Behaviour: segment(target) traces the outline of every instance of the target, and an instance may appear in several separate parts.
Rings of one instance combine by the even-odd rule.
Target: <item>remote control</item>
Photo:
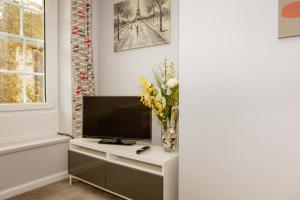
[[[146,146],[142,147],[142,148],[137,150],[136,153],[136,154],[140,154],[146,150],[150,149],[150,146]]]

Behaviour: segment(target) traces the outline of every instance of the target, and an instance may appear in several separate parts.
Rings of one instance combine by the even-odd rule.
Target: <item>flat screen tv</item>
[[[96,96],[91,97],[83,97],[83,138],[98,138],[102,139],[99,143],[133,144],[135,140],[151,140],[152,133],[152,121],[151,110],[142,105],[138,97],[118,97]]]

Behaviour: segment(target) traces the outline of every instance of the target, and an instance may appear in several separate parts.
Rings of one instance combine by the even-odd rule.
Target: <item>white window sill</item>
[[[21,140],[13,142],[0,143],[0,156],[19,152],[27,150],[30,150],[38,148],[43,147],[54,145],[56,144],[67,143],[70,139],[69,137],[57,135],[52,135],[54,136],[49,136],[41,138],[37,138],[35,139],[31,138],[26,140]]]
[[[18,111],[35,110],[43,110],[50,109],[54,108],[54,105],[51,103],[41,103],[37,104],[0,104],[0,112]]]

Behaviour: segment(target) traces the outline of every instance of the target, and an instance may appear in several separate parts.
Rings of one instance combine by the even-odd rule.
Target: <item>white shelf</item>
[[[146,151],[139,155],[136,154],[136,150],[143,147],[144,146],[146,146],[146,144],[140,144],[133,145],[129,146],[121,145],[114,145],[100,144],[98,143],[99,139],[92,139],[79,138],[71,140],[71,145],[75,145],[79,146],[98,151],[109,153],[116,155],[125,157],[153,164],[159,165],[163,165],[170,160],[174,159],[174,158],[178,157],[178,153],[177,152],[173,153],[166,153],[161,145],[157,145],[147,144],[147,145],[152,148],[150,150]]]
[[[70,145],[70,150],[78,153],[84,153],[86,155],[100,159],[106,160],[107,156],[108,155],[104,152],[98,151],[83,147],[71,144]]]

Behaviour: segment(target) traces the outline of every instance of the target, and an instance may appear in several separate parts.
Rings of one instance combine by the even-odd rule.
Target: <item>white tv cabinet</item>
[[[168,153],[164,152],[163,147],[158,145],[138,144],[130,146],[98,144],[99,140],[79,138],[70,141],[69,154],[69,172],[71,185],[73,178],[84,182],[114,194],[128,200],[178,200],[178,153]],[[141,154],[136,154],[136,150],[146,145],[151,146],[151,149],[146,151]]]

